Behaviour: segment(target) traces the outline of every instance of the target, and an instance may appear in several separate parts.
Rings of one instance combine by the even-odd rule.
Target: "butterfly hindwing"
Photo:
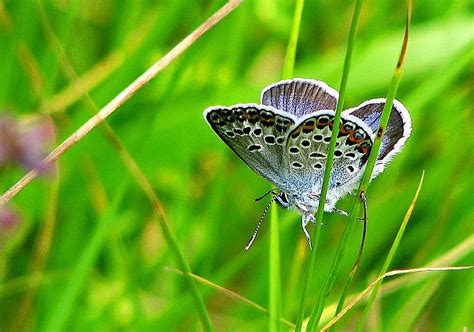
[[[298,118],[305,115],[321,110],[335,110],[338,97],[337,91],[331,88],[324,82],[308,79],[293,79],[278,82],[268,86],[262,91],[261,98],[261,103],[292,114]]]
[[[296,121],[296,120],[291,114],[287,114],[272,107],[253,104],[239,104],[229,107],[217,106],[209,108],[204,112],[204,117],[211,127],[228,146],[250,167],[259,174],[272,182],[281,189],[287,188],[287,183],[282,175],[282,170],[285,164],[284,159],[283,148],[287,134]]]
[[[334,115],[334,111],[319,111],[302,117],[289,134],[286,145],[286,153],[289,157],[288,166],[295,174],[298,182],[297,187],[308,191],[320,193],[332,130]],[[359,119],[353,116],[348,115],[341,118],[340,128],[336,144],[335,157],[331,174],[329,193],[337,195],[351,191],[362,174],[372,146],[372,138],[373,134],[368,126]]]
[[[387,127],[385,131],[380,150],[378,155],[377,160],[372,177],[374,177],[382,172],[385,166],[391,159],[394,155],[400,151],[411,132],[411,119],[409,114],[405,107],[398,101],[394,100]],[[342,114],[349,114],[357,117],[365,122],[375,134],[377,130],[386,100],[382,98],[369,100],[356,107],[347,110]]]

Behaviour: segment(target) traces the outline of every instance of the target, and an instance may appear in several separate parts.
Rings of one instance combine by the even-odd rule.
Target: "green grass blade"
[[[87,244],[74,269],[57,303],[55,310],[51,311],[49,319],[46,320],[44,331],[59,331],[63,330],[66,323],[73,311],[74,305],[77,300],[100,253],[105,244],[110,226],[117,216],[116,214],[125,192],[126,186],[122,185],[117,191],[114,199],[108,210],[97,223],[97,226],[91,239]]]
[[[352,269],[349,274],[349,276],[344,286],[340,299],[336,308],[336,315],[342,310],[343,306],[354,277],[355,276],[359,266],[362,256],[366,238],[367,226],[368,221],[367,218],[367,214],[365,214],[363,224],[364,222],[363,229],[363,233],[361,241],[361,244],[358,255]]]
[[[280,331],[281,307],[281,285],[280,262],[279,232],[278,207],[273,202],[271,210],[270,258],[269,281],[269,300],[270,318],[269,331]],[[304,4],[304,0],[298,0],[296,3],[291,34],[288,44],[284,64],[282,71],[282,79],[292,78],[293,76],[297,43]]]
[[[327,295],[331,290],[342,261],[344,255],[347,248],[348,240],[353,231],[356,219],[359,214],[361,205],[359,199],[362,193],[366,192],[378,154],[385,129],[387,125],[390,114],[400,80],[403,65],[407,48],[409,28],[411,16],[411,4],[409,1],[408,5],[407,18],[404,38],[401,53],[392,78],[387,95],[386,101],[374,142],[363,177],[359,186],[357,197],[354,201],[350,215],[343,236],[332,264],[327,278],[320,294],[320,299],[317,305],[314,309],[310,322],[314,320],[311,326],[314,328],[320,318]]]
[[[383,321],[387,331],[394,330],[407,331],[416,329],[417,323],[423,318],[423,313],[434,297],[440,291],[440,286],[445,278],[446,278],[448,273],[441,273],[439,277],[424,284],[416,288],[410,295],[393,317],[388,321]],[[359,320],[358,330],[364,330],[364,320]],[[372,291],[374,291],[377,286],[376,285]]]
[[[384,275],[387,271],[394,256],[399,246],[401,239],[402,238],[409,220],[413,211],[421,189],[423,182],[424,176],[424,172],[423,172],[419,182],[419,184],[413,199],[408,209],[396,236],[388,255],[380,272],[379,275],[380,276]],[[373,289],[358,324],[357,331],[362,331],[375,299],[377,295],[382,282],[381,280]]]
[[[374,144],[368,161],[367,166],[358,191],[358,197],[361,197],[362,194],[366,192],[369,184],[382,141],[386,126],[387,126],[393,104],[398,88],[400,80],[408,42],[409,30],[411,18],[411,2],[408,0],[407,7],[407,15],[404,38],[399,59],[394,72],[387,95],[386,101],[374,142]],[[345,293],[344,291],[339,302],[338,308],[343,308],[345,297]],[[347,288],[349,288],[352,278],[356,272],[355,270],[348,282]],[[351,213],[351,219],[356,218],[356,214]],[[356,210],[360,211],[360,207]]]
[[[295,58],[300,27],[302,14],[304,5],[304,0],[297,0],[295,10],[292,29],[288,45],[283,67],[282,74],[282,79],[288,79],[293,77]]]
[[[474,266],[470,265],[465,266],[457,266],[429,267],[408,269],[398,270],[394,270],[387,272],[378,278],[370,284],[367,288],[354,298],[354,300],[337,315],[321,329],[321,332],[325,332],[331,327],[343,316],[360,301],[366,295],[372,290],[375,285],[385,278],[400,275],[404,275],[418,273],[432,272],[453,271],[459,271],[473,269]]]
[[[280,331],[281,309],[281,286],[280,263],[279,238],[278,206],[274,203],[272,203],[271,210],[270,245],[270,257],[269,280],[269,309],[270,313],[269,326],[269,331]]]
[[[304,312],[308,288],[312,278],[314,264],[319,242],[321,224],[323,220],[324,207],[329,186],[330,175],[333,163],[337,137],[339,131],[339,127],[342,111],[344,107],[344,99],[354,46],[357,28],[359,22],[362,4],[362,0],[356,0],[348,39],[348,44],[344,63],[344,67],[339,92],[339,97],[334,120],[331,139],[329,146],[328,156],[325,167],[325,171],[318,209],[316,216],[316,224],[312,235],[313,243],[313,248],[307,270],[303,288],[303,294],[300,306],[297,323],[297,331],[301,330],[302,322],[305,314]],[[308,330],[311,331],[316,328],[321,314],[327,292],[326,293],[323,287],[321,295],[318,301],[315,305],[308,325]]]
[[[71,33],[74,20],[77,16],[79,10],[83,4],[83,0],[75,0],[71,2],[71,6],[65,18],[61,23],[61,25],[58,29],[56,35],[55,33],[43,4],[41,1],[35,1],[38,13],[41,18],[43,26],[51,36],[55,36],[51,40],[52,45],[51,49],[54,53],[54,56],[50,56],[46,58],[44,66],[44,71],[49,77],[46,87],[46,94],[47,96],[54,92],[56,85],[58,81],[61,67],[58,65],[62,62],[65,55],[62,52],[60,45],[67,47],[71,37]]]
[[[222,294],[227,296],[245,305],[253,308],[263,313],[270,314],[269,310],[258,304],[233,291],[219,285],[209,280],[194,274],[191,274],[192,278],[193,278],[198,282],[211,288]],[[289,328],[294,329],[294,325],[289,321],[281,317],[280,322],[285,325]],[[185,275],[182,271],[175,269],[168,269],[171,271]]]

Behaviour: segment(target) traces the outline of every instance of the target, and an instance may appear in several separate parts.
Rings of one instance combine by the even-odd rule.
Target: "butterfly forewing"
[[[294,124],[296,120],[292,115],[277,110],[272,107],[253,104],[241,104],[228,107],[223,107],[219,106],[208,108],[204,113],[205,118],[211,127],[230,148],[248,165],[255,171],[273,183],[282,190],[287,190],[287,182],[284,176],[282,170],[285,166],[284,143],[290,129]]]
[[[267,87],[263,91],[261,97],[262,104],[271,106],[275,108],[292,114],[299,117],[321,110],[335,110],[337,102],[338,93],[323,82],[309,79],[292,79],[278,82]]]

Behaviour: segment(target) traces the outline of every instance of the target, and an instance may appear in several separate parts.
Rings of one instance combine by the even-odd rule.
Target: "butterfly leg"
[[[368,215],[367,199],[364,192],[362,191],[360,195],[360,198],[362,202],[364,211],[364,216],[362,217],[358,217],[358,220],[364,222],[364,226],[367,223]]]
[[[310,222],[314,222],[315,220],[314,216],[311,214],[307,214],[302,217],[302,228],[307,240],[311,251],[312,249],[312,244],[311,237],[306,227]]]
[[[325,204],[324,211],[329,212],[334,212],[345,216],[349,216],[349,214],[345,211],[341,210],[336,207],[335,206],[335,202],[336,204],[337,200],[332,199],[329,197],[328,197]]]
[[[345,216],[349,216],[349,214],[345,211],[339,209],[335,207],[332,207],[330,212],[334,212]]]
[[[349,212],[348,214],[347,212],[336,208],[331,208],[333,209],[329,212],[334,212],[340,214],[344,216],[349,216]],[[360,221],[364,221],[365,219],[365,217],[357,217],[357,220]]]

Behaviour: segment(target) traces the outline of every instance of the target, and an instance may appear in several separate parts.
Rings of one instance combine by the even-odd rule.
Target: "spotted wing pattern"
[[[291,127],[295,124],[296,120],[293,115],[277,110],[272,107],[253,104],[240,104],[228,107],[217,106],[209,108],[204,112],[204,117],[211,127],[217,134],[248,166],[283,190],[288,190],[287,182],[285,179],[285,167],[286,163],[284,151],[284,146],[286,138]]]
[[[334,115],[334,111],[319,111],[301,118],[289,134],[285,147],[288,158],[288,167],[294,175],[293,181],[296,187],[303,191],[319,193],[321,189],[332,130]],[[355,116],[348,115],[341,118],[340,128],[336,145],[335,157],[330,179],[329,196],[340,196],[352,190],[354,186],[361,177],[373,143],[373,134],[369,127]]]
[[[394,100],[387,127],[385,131],[380,150],[377,159],[376,165],[372,177],[374,177],[382,172],[385,166],[395,154],[399,152],[405,143],[405,142],[411,133],[411,119],[409,114],[405,107],[398,101]],[[349,114],[357,117],[365,122],[371,129],[375,133],[377,130],[386,100],[384,99],[373,99],[363,103],[357,107],[346,110],[343,114]]]
[[[307,79],[293,79],[278,82],[267,87],[262,92],[261,99],[261,103],[292,114],[298,118],[311,113],[321,110],[335,110],[338,97],[337,91],[329,87],[326,83],[319,81]]]

